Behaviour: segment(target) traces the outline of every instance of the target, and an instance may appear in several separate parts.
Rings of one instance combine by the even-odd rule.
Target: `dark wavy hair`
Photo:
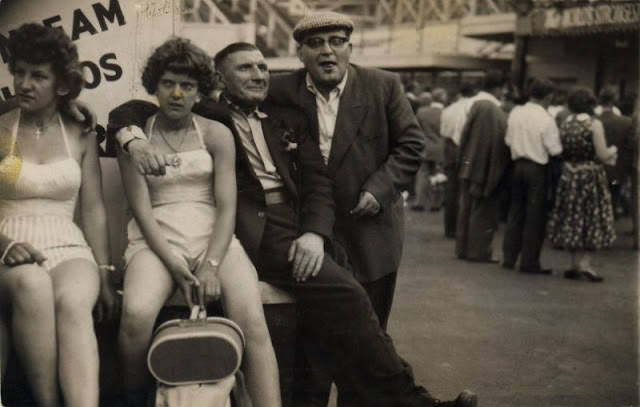
[[[61,29],[49,27],[34,23],[26,23],[10,33],[8,43],[9,57],[9,69],[12,76],[15,71],[16,62],[20,60],[30,64],[41,64],[50,63],[58,84],[65,86],[70,92],[60,97],[60,103],[65,103],[77,97],[80,93],[84,85],[83,73],[80,64],[76,45],[71,40]]]
[[[570,111],[577,114],[580,113],[584,113],[593,114],[593,110],[596,103],[596,99],[593,92],[590,88],[583,86],[577,86],[572,88],[569,92],[567,103]]]
[[[168,40],[156,49],[147,61],[142,76],[142,84],[149,94],[153,94],[157,91],[157,86],[162,75],[167,71],[177,74],[184,74],[196,80],[198,84],[198,91],[203,95],[207,95],[215,88],[215,79],[212,67],[212,61],[205,51],[195,45],[185,38],[176,37]]]

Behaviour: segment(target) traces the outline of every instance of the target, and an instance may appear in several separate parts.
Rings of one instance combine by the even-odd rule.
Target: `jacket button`
[[[262,218],[263,216],[264,218],[265,213],[264,211],[258,211],[257,216]]]

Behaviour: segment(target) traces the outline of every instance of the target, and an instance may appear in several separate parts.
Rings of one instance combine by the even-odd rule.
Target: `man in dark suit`
[[[404,237],[404,223],[402,191],[412,180],[420,165],[423,146],[423,135],[405,95],[398,75],[380,70],[365,68],[350,64],[351,46],[348,39],[354,27],[350,19],[338,13],[319,13],[308,16],[297,24],[293,34],[298,43],[298,56],[306,67],[290,74],[274,77],[269,96],[275,103],[293,105],[305,111],[310,120],[310,133],[319,145],[330,177],[333,181],[336,206],[335,238],[346,251],[353,274],[367,290],[381,323],[385,327],[390,312]]]
[[[447,100],[447,94],[445,90],[441,88],[435,88],[432,92],[432,101],[429,105],[421,106],[416,113],[416,117],[425,135],[425,146],[423,154],[423,161],[416,176],[415,185],[415,200],[410,209],[417,210],[424,210],[428,202],[431,211],[438,211],[443,203],[443,191],[441,187],[437,185],[432,185],[431,181],[431,177],[437,173],[442,166],[444,158],[444,140],[440,134],[441,120],[441,116]]]
[[[603,88],[599,95],[599,100],[601,107],[601,112],[598,117],[602,123],[604,129],[607,145],[615,145],[618,150],[618,158],[614,166],[605,166],[614,208],[614,214],[617,217],[624,212],[622,206],[621,191],[622,187],[631,173],[632,167],[633,137],[633,133],[632,118],[617,114],[614,110],[617,97],[617,92],[615,88],[608,86]],[[626,209],[630,209],[629,204]]]
[[[334,218],[334,206],[331,190],[331,180],[327,175],[317,144],[309,135],[304,115],[289,107],[278,107],[264,103],[269,83],[269,73],[263,56],[254,45],[235,42],[216,54],[215,64],[224,88],[221,99],[222,108],[230,115],[237,148],[237,168],[238,202],[236,234],[256,266],[261,279],[295,294],[300,307],[302,323],[309,327],[327,354],[332,376],[340,389],[349,389],[362,406],[476,406],[476,396],[469,392],[462,392],[455,401],[441,402],[433,398],[422,388],[415,384],[410,367],[399,358],[388,336],[384,333],[362,286],[330,257],[324,254],[324,245],[331,237]],[[145,142],[131,139],[128,146],[134,160],[145,170],[147,157],[154,155]],[[195,112],[212,117],[207,106],[201,105]],[[119,138],[120,143],[126,143],[127,139]]]
[[[289,74],[274,77],[269,96],[274,103],[294,105],[305,111],[310,120],[311,133],[317,142],[333,182],[336,213],[334,250],[346,257],[352,273],[367,291],[382,327],[386,328],[392,305],[404,237],[404,202],[400,193],[411,183],[420,164],[424,137],[407,98],[398,75],[380,70],[365,68],[350,64],[351,48],[349,41],[354,25],[348,17],[331,11],[306,16],[295,26],[293,35],[298,44],[297,53],[305,68]],[[315,406],[326,406],[330,381],[321,367],[324,356],[318,355],[316,350],[307,348],[307,354],[310,359],[314,391],[306,403]],[[345,390],[340,395],[340,405],[344,404]]]

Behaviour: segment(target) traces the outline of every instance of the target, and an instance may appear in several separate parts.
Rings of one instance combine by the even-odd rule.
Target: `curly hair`
[[[168,40],[156,49],[147,61],[142,76],[142,83],[144,87],[149,94],[155,94],[161,76],[167,71],[177,74],[184,74],[196,80],[198,84],[198,91],[203,95],[207,95],[215,88],[215,78],[212,66],[212,60],[204,51],[185,38],[176,37]]]
[[[67,94],[60,97],[60,104],[76,98],[80,93],[84,85],[83,71],[80,64],[76,45],[70,39],[63,30],[34,23],[25,23],[16,30],[11,32],[8,42],[9,57],[9,71],[13,75],[15,71],[16,62],[20,60],[30,64],[41,64],[50,63],[57,81],[69,90]]]
[[[567,103],[570,111],[577,114],[580,113],[584,113],[593,114],[593,110],[596,104],[596,100],[593,92],[590,88],[583,86],[577,86],[572,88],[569,92]]]

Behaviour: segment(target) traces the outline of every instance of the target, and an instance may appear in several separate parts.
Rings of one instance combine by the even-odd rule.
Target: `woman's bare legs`
[[[149,380],[149,375],[146,366],[146,355],[155,321],[160,310],[174,290],[174,281],[164,264],[151,250],[146,249],[139,252],[133,257],[128,265],[124,280],[123,308],[118,341],[123,368],[124,388],[127,397],[131,403],[135,403],[145,395]]]
[[[11,330],[15,349],[20,359],[34,396],[37,405],[41,407],[59,407],[59,395],[57,375],[57,352],[53,286],[49,273],[42,267],[30,264],[13,267],[6,267],[0,266],[0,298],[3,307],[10,306],[12,315]]]
[[[97,407],[99,402],[99,361],[96,336],[94,330],[92,312],[97,299],[100,287],[99,273],[95,264],[84,259],[72,259],[59,264],[50,271],[53,286],[55,305],[56,334],[58,346],[58,374],[65,407]]]
[[[219,277],[222,288],[223,301],[227,315],[239,325],[243,331],[247,342],[244,367],[249,391],[254,407],[280,407],[281,403],[278,367],[271,340],[265,320],[256,271],[251,262],[242,248],[230,247],[219,269]]]

